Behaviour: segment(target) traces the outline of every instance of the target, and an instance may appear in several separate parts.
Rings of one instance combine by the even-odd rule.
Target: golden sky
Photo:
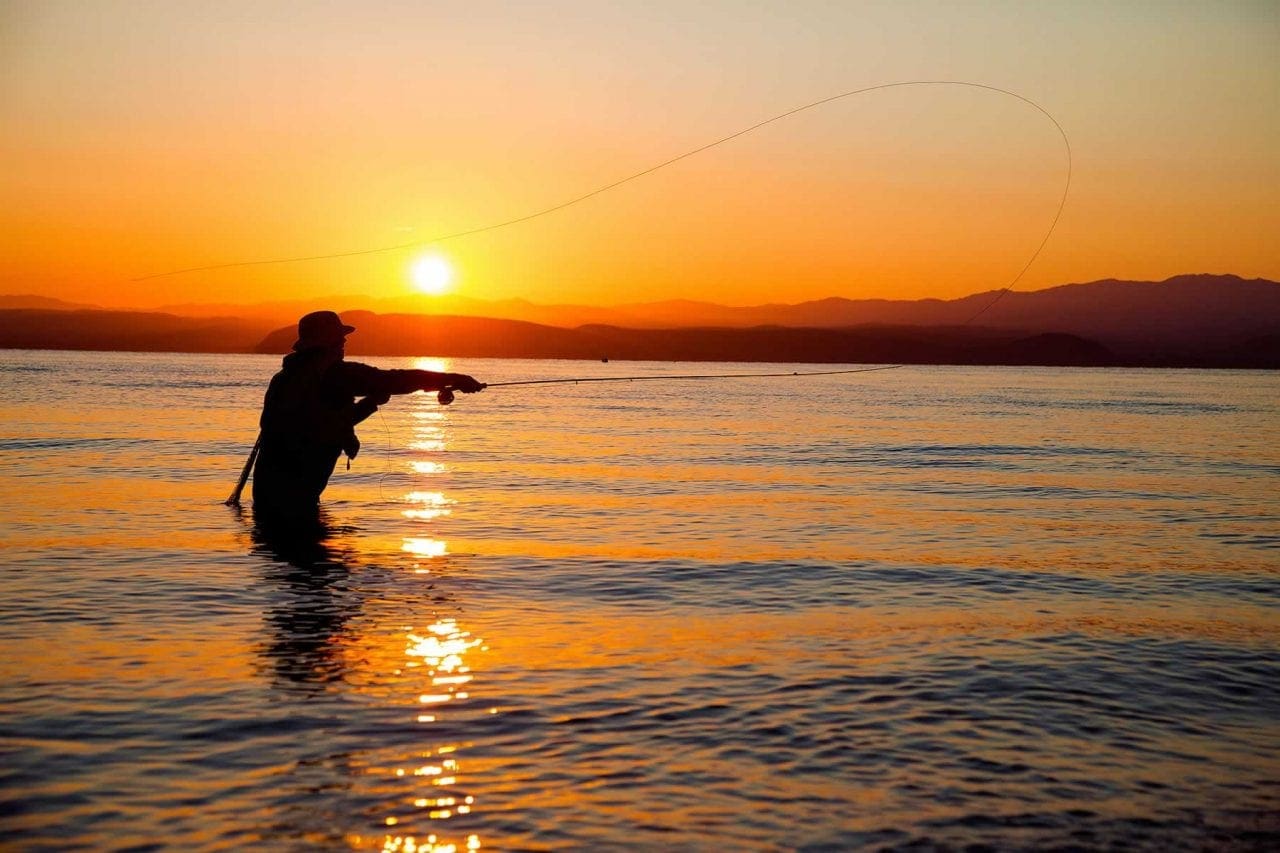
[[[408,270],[421,250],[274,266],[236,268],[131,282],[133,278],[190,266],[355,250],[399,244],[502,221],[565,201],[793,107],[851,89],[904,80],[966,80],[1013,90],[1043,105],[1068,131],[1074,155],[1073,188],[1057,232],[1017,289],[1111,277],[1153,279],[1196,271],[1280,278],[1280,7],[1273,3],[574,2],[570,3],[0,1],[0,293],[31,293],[114,306],[304,298],[332,294],[401,295],[412,291]],[[826,297],[947,298],[1006,286],[1037,247],[1056,210],[1066,170],[1062,141],[1048,119],[1014,98],[958,87],[910,87],[870,93],[806,112],[547,217],[434,247],[454,268],[457,293],[478,298],[605,304],[686,297],[742,305]]]

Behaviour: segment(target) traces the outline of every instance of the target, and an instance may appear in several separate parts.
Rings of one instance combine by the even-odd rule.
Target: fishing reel
[[[455,398],[453,391],[449,388],[444,388],[439,390],[437,397],[438,404],[447,406],[453,402]]]

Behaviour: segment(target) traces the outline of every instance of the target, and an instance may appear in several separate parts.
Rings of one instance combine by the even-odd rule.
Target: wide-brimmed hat
[[[355,331],[355,327],[343,324],[338,314],[332,311],[316,311],[303,316],[298,323],[298,339],[292,347],[294,351],[337,345],[343,341],[345,336]]]

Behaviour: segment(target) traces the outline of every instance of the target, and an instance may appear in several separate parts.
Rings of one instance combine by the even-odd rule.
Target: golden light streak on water
[[[452,510],[445,508],[433,508],[431,509],[411,509],[402,511],[402,515],[407,518],[423,520],[428,520],[452,514]]]
[[[444,556],[447,552],[447,543],[434,539],[422,537],[411,537],[404,539],[402,550],[421,557],[432,558]]]
[[[399,635],[403,639],[402,662],[394,668],[397,673],[421,673],[415,677],[436,687],[438,691],[416,693],[416,702],[441,708],[449,703],[464,700],[469,696],[458,688],[475,680],[466,661],[468,653],[482,646],[482,641],[461,628],[455,618],[440,616],[420,631],[409,628]],[[429,821],[443,825],[459,816],[472,814],[475,797],[462,791],[454,796],[419,790],[406,799],[388,802],[386,807],[398,813],[384,817],[385,825],[406,827],[417,821]],[[398,767],[392,772],[397,779],[417,779],[419,785],[429,785],[431,790],[455,789],[461,782],[462,762],[458,759],[459,743],[443,743],[430,747],[422,756],[439,756],[411,768]],[[481,847],[478,835],[450,838],[438,833],[417,834],[405,833],[383,837],[382,850],[421,851],[476,850]],[[419,714],[416,721],[429,727],[439,721],[438,714]],[[406,802],[415,810],[412,816],[402,812]],[[444,500],[437,493],[426,500]]]
[[[404,502],[422,505],[411,509],[402,510],[402,515],[407,518],[422,520],[428,520],[449,515],[453,512],[449,507],[457,502],[436,491],[415,491],[405,495]]]
[[[452,362],[449,358],[427,357],[418,357],[413,360],[413,365],[414,369],[425,370],[444,373],[453,372],[452,367]]]
[[[472,676],[468,675],[461,675],[457,676],[446,676],[436,677],[432,679],[433,685],[448,684],[463,684],[472,680]]]
[[[443,506],[454,502],[439,491],[414,491],[406,495],[404,499],[409,502],[416,503],[420,503],[431,506]]]
[[[420,842],[413,836],[386,836],[381,847],[383,853],[458,853],[459,847],[457,843],[441,841],[436,835],[432,834],[427,836],[425,840]],[[481,843],[477,835],[468,835],[463,845],[467,851],[473,851],[481,849]]]

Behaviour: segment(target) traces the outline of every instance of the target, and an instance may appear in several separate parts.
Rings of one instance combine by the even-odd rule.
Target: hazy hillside
[[[1180,337],[1222,341],[1280,331],[1280,283],[1261,279],[1247,280],[1231,275],[1183,275],[1160,282],[1101,281],[1066,285],[1033,292],[986,292],[952,300],[855,300],[832,298],[798,304],[731,308],[682,301],[625,306],[620,309],[644,322],[670,326],[690,323],[741,326],[772,324],[792,326],[841,327],[869,324],[937,326],[966,324],[978,314],[980,325],[1002,328],[1039,329],[1099,338],[1110,344],[1129,342],[1175,341]]]
[[[0,296],[0,346],[40,348],[282,352],[290,345],[297,316],[325,304],[343,310],[343,300],[391,306],[458,305],[458,315],[427,315],[403,311],[345,311],[362,330],[351,342],[351,353],[518,357],[844,362],[869,361],[1022,363],[1280,367],[1280,283],[1229,276],[1187,275],[1160,282],[1097,281],[1032,292],[984,293],[953,300],[898,301],[829,299],[798,304],[738,308],[682,300],[606,308],[536,305],[518,300],[491,303],[457,296],[429,304],[417,297],[377,300],[358,297],[266,303],[255,306],[218,305],[186,306],[182,309],[210,313],[196,317],[157,312],[76,310],[76,306],[39,296]]]
[[[270,324],[234,318],[188,318],[158,313],[87,310],[0,309],[0,348],[181,352],[250,352],[270,329]]]
[[[346,312],[342,318],[358,329],[348,340],[349,356],[436,355],[462,357],[498,357],[636,360],[777,362],[822,363],[902,363],[1108,365],[1116,363],[1115,356],[1099,344],[1068,335],[1031,335],[981,328],[954,328],[870,327],[850,329],[807,329],[770,326],[747,329],[719,328],[629,329],[597,324],[568,329],[507,320],[411,315],[377,315],[366,312]],[[257,352],[286,353],[295,338],[293,326],[282,327],[268,335],[257,348]]]
[[[68,310],[102,310],[100,306],[81,303],[74,303],[54,298],[28,294],[0,294],[0,310],[7,309],[17,309]]]
[[[1280,284],[1263,280],[1244,280],[1234,276],[1179,276],[1159,283],[1106,281],[1062,286],[1032,293],[1009,293],[980,319],[986,325],[1025,328],[1030,326],[1094,337],[1123,352],[1159,358],[1176,354],[1188,348],[1219,348],[1250,338],[1280,332]]]
[[[600,307],[569,305],[541,305],[518,299],[489,301],[454,295],[432,298],[410,295],[388,298],[347,295],[242,305],[225,303],[168,305],[153,311],[191,317],[236,317],[287,324],[310,310],[367,311],[382,314],[429,314],[515,320],[568,328],[596,324],[638,328],[793,326],[815,328],[837,328],[873,324],[925,326],[961,325],[973,321],[996,328],[1044,330],[1091,337],[1123,350],[1181,343],[1223,343],[1280,332],[1280,283],[1262,279],[1245,280],[1233,275],[1182,275],[1159,282],[1107,280],[1063,285],[1039,291],[986,292],[950,300],[854,300],[836,297],[801,303],[737,307],[687,300],[679,300]],[[0,296],[0,308],[82,309],[91,307],[35,296]]]

